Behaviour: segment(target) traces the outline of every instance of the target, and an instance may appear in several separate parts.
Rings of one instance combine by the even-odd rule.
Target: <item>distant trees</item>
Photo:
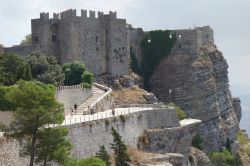
[[[11,90],[7,95],[8,100],[15,105],[14,119],[9,130],[8,135],[11,137],[18,138],[23,137],[27,138],[27,146],[25,146],[25,154],[30,156],[30,166],[33,166],[35,160],[37,145],[39,138],[39,130],[43,127],[48,124],[61,124],[64,119],[64,112],[63,105],[59,104],[55,99],[55,88],[52,86],[43,84],[24,81],[21,80],[17,83],[17,87]],[[41,139],[39,143],[42,143]]]
[[[56,86],[62,85],[64,80],[65,76],[62,70],[62,68],[57,62],[56,58],[53,56],[46,56],[42,54],[31,54],[25,58],[26,62],[30,65],[33,78],[44,83],[48,84],[52,84]]]
[[[31,71],[30,67],[27,63],[27,62],[23,60],[20,56],[12,54],[4,54],[0,55],[0,80],[1,84],[9,86],[15,84],[19,79],[28,80],[26,81],[31,80]]]
[[[30,45],[32,42],[32,36],[33,35],[29,34],[27,35],[26,35],[24,39],[21,41],[20,45]]]

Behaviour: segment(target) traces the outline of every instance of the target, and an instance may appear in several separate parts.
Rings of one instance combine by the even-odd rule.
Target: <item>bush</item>
[[[63,68],[64,75],[65,73],[65,77],[64,84],[67,85],[78,85],[82,83],[82,76],[86,70],[85,65],[81,62],[75,61],[71,63],[64,64],[62,70]]]
[[[240,144],[243,144],[241,145],[249,143],[250,141],[248,137],[243,131],[239,131],[237,134],[237,138],[240,142]]]
[[[174,103],[170,103],[166,104],[166,106],[170,106],[175,108],[178,119],[181,120],[185,119],[187,116],[185,112],[178,106]]]
[[[125,123],[126,121],[126,117],[124,115],[120,115],[119,117],[122,123]]]
[[[239,166],[243,166],[241,159],[239,155],[240,154],[236,154],[236,156],[234,156],[227,150],[225,150],[221,152],[212,152],[210,155],[211,164],[214,166],[233,166],[231,165]]]
[[[88,72],[84,72],[82,76],[82,83],[85,88],[91,88],[93,83],[94,77],[92,73]]]
[[[194,139],[193,137],[191,144],[192,142],[192,146],[197,148],[201,150],[203,149],[202,146],[203,140],[198,132],[196,135],[195,133]]]
[[[83,160],[69,159],[64,163],[64,166],[106,166],[105,162],[102,160],[98,158],[94,157],[91,157]]]

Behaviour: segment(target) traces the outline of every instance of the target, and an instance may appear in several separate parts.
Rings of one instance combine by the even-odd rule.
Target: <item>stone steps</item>
[[[84,103],[79,106],[78,107],[77,112],[74,114],[79,115],[87,114],[88,112],[88,107],[97,100],[98,100],[100,96],[102,96],[105,92],[102,90],[94,86],[93,86],[92,90],[92,94]]]

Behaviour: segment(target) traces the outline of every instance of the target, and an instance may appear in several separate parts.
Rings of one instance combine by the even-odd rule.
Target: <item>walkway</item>
[[[74,114],[79,115],[87,114],[88,109],[88,105],[89,106],[93,103],[98,100],[100,96],[101,96],[106,92],[100,89],[95,86],[92,86],[92,93],[93,93],[84,103],[79,106],[78,107],[77,112]]]
[[[103,112],[99,112],[91,115],[67,115],[65,118],[64,123],[63,121],[62,126],[64,125],[68,125],[85,122],[96,120],[105,119],[111,117],[113,117],[112,112],[112,110],[111,109]],[[120,108],[115,108],[115,116],[124,115],[133,113],[143,111],[157,109],[163,109],[158,107],[148,106],[150,107],[138,107]]]

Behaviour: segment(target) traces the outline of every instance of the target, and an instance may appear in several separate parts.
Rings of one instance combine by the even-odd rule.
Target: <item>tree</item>
[[[20,45],[28,45],[32,44],[32,36],[33,35],[29,34],[27,35],[26,35],[24,39],[21,41]]]
[[[64,84],[67,85],[77,85],[81,83],[82,81],[82,76],[86,70],[85,65],[83,63],[76,61],[74,61],[74,62],[66,64],[63,65],[63,71],[65,75],[65,77]]]
[[[15,110],[15,106],[14,103],[12,103],[8,100],[7,95],[14,87],[15,89],[15,86],[0,86],[0,111],[8,111]]]
[[[228,150],[231,154],[231,145],[230,140],[231,139],[227,138],[226,143],[226,150]]]
[[[202,146],[203,141],[199,133],[197,133],[196,135],[195,133],[194,139],[193,137],[191,144],[192,142],[192,146],[197,148],[201,150],[203,149]]]
[[[66,128],[43,128],[40,132],[39,130],[38,139],[38,143],[36,149],[37,156],[36,161],[37,162],[43,162],[43,166],[46,166],[48,161],[56,161],[60,163],[60,164],[64,163],[65,160],[69,155],[70,150],[72,146],[71,145],[69,141],[69,140],[66,139],[68,132]]]
[[[131,161],[129,154],[128,156],[127,148],[123,141],[122,142],[122,138],[116,130],[112,127],[112,131],[113,139],[113,143],[111,143],[111,149],[114,151],[115,155],[115,162],[117,166],[129,166],[129,162]]]
[[[15,84],[19,79],[28,80],[32,79],[30,77],[31,75],[28,64],[20,57],[18,55],[10,54],[3,54],[1,55],[0,56],[0,71],[2,84],[7,85],[7,86]]]
[[[100,150],[96,153],[96,157],[97,157],[103,160],[104,162],[105,160],[106,166],[111,166],[111,158],[104,146],[105,145],[101,145],[100,148]]]
[[[43,127],[48,124],[61,124],[64,119],[64,112],[63,105],[58,103],[55,99],[55,89],[53,86],[24,81],[20,80],[17,84],[17,87],[12,90],[7,94],[7,99],[15,105],[14,121],[11,123],[11,127],[8,133],[7,132],[8,136],[20,138],[21,137],[29,138],[27,141],[29,146],[26,146],[25,149],[30,157],[30,166],[33,166],[36,154],[37,142],[39,134],[39,130]]]
[[[29,65],[30,65],[33,78],[34,78],[37,80],[47,84],[52,84],[56,86],[62,85],[65,77],[61,67],[57,62],[56,58],[53,56],[46,56],[42,54],[32,54],[28,56],[25,59]]]
[[[94,77],[92,73],[88,72],[84,72],[82,76],[82,83],[85,88],[91,88],[93,83]]]

